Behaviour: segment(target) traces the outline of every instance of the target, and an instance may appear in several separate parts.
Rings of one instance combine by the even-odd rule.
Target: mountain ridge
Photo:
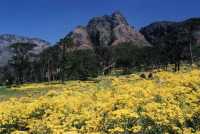
[[[51,44],[48,42],[42,39],[38,38],[32,38],[23,36],[19,36],[14,34],[1,34],[0,37],[0,67],[7,65],[12,55],[12,53],[10,51],[9,46],[13,45],[11,44],[20,43],[27,43],[34,44],[37,46],[33,48],[33,53],[37,54],[41,53],[44,49],[48,48]]]
[[[128,22],[121,12],[117,11],[115,12],[114,12],[110,15],[105,15],[91,18],[86,26],[79,26],[77,27],[65,37],[71,37],[76,47],[81,48],[92,48],[100,46],[103,47],[107,46],[111,46],[127,42],[132,42],[136,44],[140,41],[141,45],[148,46],[149,44],[141,33],[135,30]],[[82,43],[82,44],[79,43],[83,42]]]
[[[190,18],[183,21],[176,22],[170,21],[160,21],[152,23],[140,29],[140,32],[144,35],[148,42],[155,46],[156,45],[160,45],[162,42],[163,44],[163,39],[167,37],[168,35],[173,34],[174,31],[178,31],[178,29],[182,29],[189,32],[191,35],[193,39],[192,39],[196,44],[200,44],[200,17],[193,17],[195,18]]]

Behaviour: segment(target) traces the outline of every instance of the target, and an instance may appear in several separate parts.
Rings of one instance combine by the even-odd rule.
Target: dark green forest
[[[154,46],[150,47],[140,47],[140,44],[135,44],[131,42],[127,43],[123,43],[116,46],[98,47],[91,49],[77,49],[73,47],[73,42],[68,38],[62,40],[56,45],[48,48],[38,55],[32,55],[31,50],[35,44],[18,43],[11,45],[14,55],[7,66],[1,69],[1,83],[10,84],[21,84],[27,82],[36,82],[55,81],[59,81],[63,82],[67,80],[86,80],[90,78],[96,77],[99,75],[107,75],[111,73],[112,69],[116,68],[121,69],[121,74],[128,74],[134,71],[148,70],[161,68],[163,69],[167,69],[168,65],[174,65],[174,71],[180,71],[181,63],[186,64],[191,64],[198,63],[199,53],[200,49],[194,47],[190,51],[190,43],[186,40],[178,40],[174,42],[170,42],[167,46],[163,47],[159,47]]]

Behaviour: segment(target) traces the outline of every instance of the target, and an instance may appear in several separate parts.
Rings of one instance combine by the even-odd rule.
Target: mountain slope
[[[0,67],[4,66],[9,62],[7,61],[11,58],[12,54],[9,49],[9,46],[15,43],[25,43],[36,44],[36,47],[34,47],[33,53],[38,54],[40,53],[46,48],[50,45],[50,43],[44,40],[37,38],[31,38],[20,36],[9,34],[4,34],[0,35]]]
[[[74,41],[75,46],[79,48],[92,48],[100,46],[102,47],[107,46],[111,46],[126,42],[132,42],[135,44],[139,44],[142,46],[148,46],[149,44],[145,39],[143,35],[140,33],[134,30],[128,23],[124,16],[119,12],[115,12],[111,15],[106,15],[92,18],[88,23],[87,26],[79,26],[76,28],[69,34],[67,36],[72,38]]]
[[[182,22],[171,22],[165,21],[153,23],[141,29],[140,31],[151,44],[156,45],[161,45],[163,43],[163,39],[164,39],[169,35],[175,33],[177,34],[178,30],[178,27],[180,30],[180,28],[186,31],[189,31],[192,37],[192,42],[194,42],[194,44],[200,44],[200,18],[192,18]]]

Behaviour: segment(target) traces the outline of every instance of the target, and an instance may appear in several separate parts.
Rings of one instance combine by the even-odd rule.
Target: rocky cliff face
[[[106,15],[92,18],[87,25],[88,26],[82,27],[84,26],[78,27],[67,36],[69,36],[73,38],[74,42],[74,44],[80,48],[92,48],[100,46],[111,46],[126,42],[133,42],[133,43],[138,45],[145,46],[149,45],[142,34],[134,30],[128,23],[124,16],[119,12],[115,12],[111,15]]]
[[[142,31],[140,31],[151,44],[156,45],[162,45],[162,40],[166,38],[169,34],[175,33],[179,34],[176,32],[174,32],[178,28],[185,29],[183,30],[189,31],[193,38],[192,39],[195,44],[200,44],[200,18],[194,18],[181,22],[168,22],[164,21],[162,22],[158,22],[151,24],[150,25],[145,27],[140,30]]]
[[[86,28],[82,26],[78,26],[78,27],[74,29],[75,30],[68,35],[69,36],[73,39],[73,41],[77,48],[85,49],[86,48],[92,48],[92,43],[90,39],[90,37],[88,33]]]
[[[110,16],[103,16],[101,17],[96,17],[90,20],[87,26],[87,29],[93,43],[95,43],[92,45],[99,46],[107,46],[112,43],[112,26],[111,22],[112,20]]]
[[[36,44],[36,47],[34,47],[33,52],[33,53],[38,54],[40,53],[51,44],[46,41],[36,38],[31,38],[14,35],[8,34],[2,34],[4,35],[0,35],[0,67],[4,66],[9,62],[7,61],[11,58],[12,54],[10,51],[9,46],[15,43],[27,43]]]

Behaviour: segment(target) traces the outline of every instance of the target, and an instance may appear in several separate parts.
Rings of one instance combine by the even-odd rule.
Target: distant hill
[[[185,29],[183,30],[189,31],[192,37],[192,42],[194,42],[194,44],[200,44],[200,18],[193,18],[180,22],[171,22],[167,21],[157,22],[151,24],[141,29],[140,31],[145,37],[149,42],[155,46],[157,46],[163,44],[163,39],[164,39],[169,35],[174,33],[179,34],[178,32],[178,28]]]
[[[36,46],[33,51],[36,54],[40,53],[46,48],[50,45],[50,43],[44,40],[37,38],[32,38],[26,37],[10,34],[4,34],[0,35],[0,67],[1,67],[7,64],[8,62],[8,61],[12,55],[12,54],[9,49],[9,46],[15,43],[27,43],[36,44]]]

